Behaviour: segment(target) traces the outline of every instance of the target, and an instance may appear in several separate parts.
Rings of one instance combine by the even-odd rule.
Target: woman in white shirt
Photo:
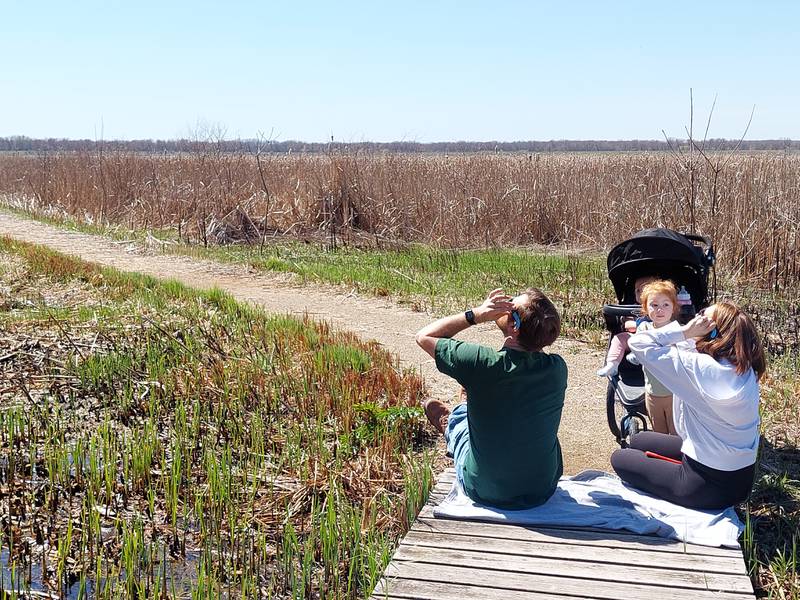
[[[678,437],[648,431],[637,434],[628,448],[615,451],[610,458],[613,468],[623,481],[646,492],[683,506],[699,509],[720,509],[745,500],[752,489],[759,438],[759,381],[765,371],[764,350],[752,320],[733,303],[721,302],[707,308],[685,326],[675,322],[660,328],[638,333],[629,339],[629,347],[639,361],[673,393],[673,414]],[[696,339],[696,352],[681,342]],[[652,456],[653,452],[676,462]]]

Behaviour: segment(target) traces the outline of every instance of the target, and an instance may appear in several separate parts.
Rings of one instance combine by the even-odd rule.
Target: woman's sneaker
[[[428,420],[436,430],[443,434],[445,432],[451,410],[445,403],[437,399],[429,399],[424,404],[424,411]]]

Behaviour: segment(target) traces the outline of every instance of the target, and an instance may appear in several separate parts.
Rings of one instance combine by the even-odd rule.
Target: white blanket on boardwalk
[[[446,498],[433,511],[435,517],[528,525],[579,526],[628,531],[644,535],[652,535],[679,540],[688,543],[710,546],[739,547],[737,539],[744,527],[732,506],[721,511],[704,511],[685,508],[646,494],[627,486],[618,477],[599,471],[588,470],[570,478],[562,477],[553,496],[544,504],[533,508],[520,510],[505,510],[477,504],[468,497],[457,480]]]

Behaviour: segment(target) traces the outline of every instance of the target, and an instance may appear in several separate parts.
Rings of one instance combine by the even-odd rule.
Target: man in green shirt
[[[442,402],[433,398],[425,404],[427,418],[446,437],[448,452],[453,455],[457,476],[469,497],[483,504],[509,509],[521,509],[542,504],[551,496],[562,473],[562,458],[557,433],[564,401],[567,379],[566,363],[558,354],[546,354],[541,350],[555,341],[560,333],[560,316],[550,300],[539,289],[531,288],[512,298],[499,289],[493,290],[479,307],[435,321],[418,332],[415,338],[420,347],[435,359],[437,368],[460,383],[467,401],[451,410]],[[473,324],[495,321],[504,338],[500,351],[451,338]]]

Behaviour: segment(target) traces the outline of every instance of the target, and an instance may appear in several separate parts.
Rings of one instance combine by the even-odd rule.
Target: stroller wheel
[[[621,428],[624,438],[627,438],[627,442],[623,447],[630,445],[637,434],[641,431],[647,431],[647,424],[644,416],[635,412],[631,412],[622,419],[621,424]]]
[[[628,432],[629,444],[633,441],[634,436],[639,433],[639,423],[637,418],[632,416],[628,422]]]

